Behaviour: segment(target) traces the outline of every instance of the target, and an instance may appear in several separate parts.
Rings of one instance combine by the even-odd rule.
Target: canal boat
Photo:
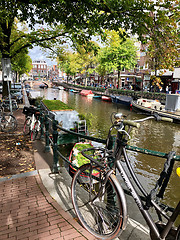
[[[81,90],[80,95],[88,97],[93,97],[94,95],[92,91],[90,90]]]
[[[112,102],[115,103],[121,104],[129,107],[131,106],[132,99],[133,101],[132,97],[128,96],[120,95],[119,96],[115,95],[111,95]]]
[[[79,93],[79,91],[74,89],[70,89],[69,92],[78,93]]]
[[[84,149],[92,148],[94,147],[91,142],[79,142],[75,144],[70,153],[69,158],[69,162],[73,164],[75,166],[69,165],[69,173],[73,178],[73,176],[76,171],[76,169],[85,164],[89,163],[90,161],[90,160],[84,157],[81,152]],[[88,173],[87,171],[87,175],[82,174],[81,177],[82,177],[84,182],[87,182],[89,180],[88,177]],[[97,154],[96,160],[98,160],[99,153],[92,150],[92,154]],[[99,172],[97,170],[93,172],[93,175],[97,177],[99,174]]]
[[[101,99],[101,95],[94,95],[93,98],[97,99]]]
[[[133,100],[131,103],[132,105],[132,109],[137,112],[141,112],[145,113],[149,115],[157,115],[171,119],[174,123],[180,123],[180,98],[179,100],[179,108],[175,109],[173,107],[174,103],[173,102],[175,101],[171,101],[167,100],[169,99],[167,96],[166,101],[166,105],[161,104],[158,100],[153,100],[142,98],[141,98],[136,101]],[[170,106],[168,105],[172,105],[172,107],[168,107]],[[178,96],[180,97],[180,95]],[[169,103],[170,101],[170,104]]]
[[[60,129],[58,129],[58,140],[57,144],[60,145],[64,144],[75,143],[80,141],[80,137],[76,135],[71,134],[70,131],[84,135],[88,134],[87,133],[87,129],[86,120],[81,120],[79,116],[79,113],[71,108],[67,105],[59,100],[43,100],[42,103],[43,108],[47,110],[50,118],[53,119],[57,120],[59,124],[63,129],[68,130],[67,132]]]
[[[112,102],[112,101],[111,97],[110,97],[103,95],[101,98],[103,101]]]

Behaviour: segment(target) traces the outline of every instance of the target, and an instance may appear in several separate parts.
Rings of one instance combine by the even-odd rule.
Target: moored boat
[[[104,95],[100,98],[104,101],[112,102],[112,101],[111,97],[105,96]]]
[[[90,90],[82,90],[80,93],[80,95],[88,97],[93,97],[94,95],[92,91]]]
[[[91,142],[79,142],[75,144],[70,153],[69,158],[69,162],[73,164],[76,167],[74,167],[71,165],[69,165],[69,172],[72,177],[76,171],[76,168],[80,168],[79,167],[90,162],[90,160],[89,160],[83,156],[81,152],[83,149],[92,148],[93,148],[93,146]],[[81,176],[85,179],[83,180],[88,180],[88,176]],[[94,172],[93,175],[96,176],[100,173],[97,172]]]
[[[112,102],[122,104],[126,106],[130,106],[133,99],[131,98],[133,97],[120,95],[119,96],[113,95],[111,95]]]
[[[94,95],[93,98],[97,99],[101,99],[101,95]]]
[[[132,101],[132,109],[136,111],[137,112],[142,112],[146,113],[150,115],[154,115],[156,114],[162,117],[170,118],[175,123],[180,123],[180,109],[174,110],[173,111],[167,107],[168,103],[167,98],[166,101],[166,105],[161,104],[158,100],[152,100],[141,98],[136,101]]]

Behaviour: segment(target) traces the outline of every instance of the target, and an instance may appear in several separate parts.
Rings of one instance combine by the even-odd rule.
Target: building
[[[46,80],[47,78],[47,73],[48,73],[47,69],[47,65],[46,61],[42,60],[36,60],[32,62],[32,68],[30,74],[30,78],[32,78],[34,80]]]
[[[55,65],[51,66],[48,70],[48,79],[52,81],[58,81],[60,76],[60,74],[59,69],[57,65]]]

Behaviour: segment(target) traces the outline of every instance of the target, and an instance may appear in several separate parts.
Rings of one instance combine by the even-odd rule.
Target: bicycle
[[[3,99],[4,109],[6,111],[11,111],[11,109],[12,107],[12,111],[15,111],[19,109],[19,106],[16,100],[15,99],[11,99],[11,107],[10,106],[10,102],[9,98],[5,98],[7,99]]]
[[[14,115],[13,115],[10,113],[8,113],[4,112],[4,103],[1,103],[0,106],[0,128],[2,132],[8,132],[15,131],[17,128],[17,120]]]
[[[28,107],[25,106],[23,110],[23,112],[26,116],[26,119],[25,119],[23,131],[25,135],[30,135],[30,139],[33,141],[40,138],[41,131],[41,124],[39,120],[40,115],[40,111],[36,108],[32,106]]]
[[[124,191],[121,186],[116,176],[117,169],[124,181],[141,213],[150,229],[150,236],[152,240],[160,240],[164,239],[173,240],[180,240],[180,225],[177,229],[173,225],[180,212],[180,200],[170,218],[167,213],[170,208],[165,209],[165,205],[159,203],[158,199],[163,197],[164,192],[170,177],[172,170],[174,161],[173,157],[175,153],[173,152],[169,154],[163,170],[155,188],[148,194],[136,176],[129,159],[126,148],[128,138],[132,127],[139,127],[140,122],[153,118],[153,116],[144,118],[140,120],[132,121],[124,119],[122,115],[116,113],[115,119],[111,127],[110,127],[105,147],[103,148],[95,147],[82,150],[82,155],[88,159],[89,163],[81,166],[76,172],[73,177],[71,187],[71,194],[73,206],[76,214],[83,227],[98,239],[113,239],[121,234],[126,227],[128,218],[127,211],[127,205]],[[156,223],[149,212],[149,208],[154,208],[157,214],[158,220]],[[134,183],[144,196],[145,202],[140,197],[134,185]],[[122,164],[122,162],[126,165],[131,177],[131,179],[127,174]],[[111,140],[114,138],[113,131],[117,131],[114,142]],[[165,118],[157,119],[160,120],[170,120]],[[165,224],[162,219],[167,219]]]

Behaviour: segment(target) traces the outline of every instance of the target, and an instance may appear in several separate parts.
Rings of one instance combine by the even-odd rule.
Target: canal
[[[114,112],[120,112],[128,116],[128,119],[139,119],[145,117],[145,115],[135,113],[122,105],[103,101],[101,100],[89,98],[82,96],[77,93],[69,92],[62,90],[53,89],[47,88],[49,89],[42,90],[41,95],[48,99],[59,99],[80,113],[85,115],[89,119],[91,124],[88,128],[90,137],[92,136],[105,139],[107,135],[111,122],[110,116]],[[142,123],[139,129],[134,128],[131,134],[131,138],[128,144],[133,146],[167,153],[170,151],[176,151],[176,155],[180,155],[180,125],[172,123],[162,122],[157,122],[153,120],[149,120]],[[131,161],[134,169],[146,190],[149,191],[153,188],[162,170],[165,159],[129,151],[131,157]],[[167,187],[164,198],[164,202],[174,207],[180,199],[180,180],[176,173],[176,169],[180,164],[179,162],[176,162],[173,170],[171,179]]]

